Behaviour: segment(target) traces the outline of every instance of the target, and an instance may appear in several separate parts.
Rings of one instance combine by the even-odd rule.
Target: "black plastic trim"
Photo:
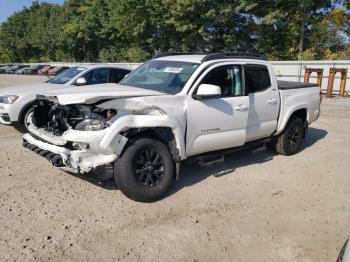
[[[66,166],[64,165],[62,157],[58,154],[42,149],[30,143],[24,139],[23,140],[23,144],[22,142],[23,147],[27,148],[32,151],[45,158],[54,166],[57,167],[62,167]]]

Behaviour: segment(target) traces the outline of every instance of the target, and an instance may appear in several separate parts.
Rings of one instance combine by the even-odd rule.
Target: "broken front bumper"
[[[62,169],[68,171],[75,173],[87,173],[91,171],[100,166],[112,163],[117,159],[117,155],[113,153],[107,154],[102,154],[94,151],[90,149],[80,150],[72,150],[65,147],[57,145],[44,141],[28,133],[23,136],[23,146],[44,157],[51,162],[54,166]]]

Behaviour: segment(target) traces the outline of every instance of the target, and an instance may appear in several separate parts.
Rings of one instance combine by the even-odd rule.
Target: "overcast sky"
[[[19,11],[25,6],[26,7],[30,7],[32,4],[33,0],[0,0],[0,23],[4,22],[10,16],[11,16],[14,12]],[[65,0],[39,0],[39,2],[56,3],[62,4]]]

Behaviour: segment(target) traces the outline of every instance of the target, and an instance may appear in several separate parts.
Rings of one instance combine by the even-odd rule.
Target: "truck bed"
[[[306,83],[298,82],[286,81],[278,80],[278,88],[282,90],[294,89],[303,88],[313,87],[317,87],[318,85],[314,83]]]

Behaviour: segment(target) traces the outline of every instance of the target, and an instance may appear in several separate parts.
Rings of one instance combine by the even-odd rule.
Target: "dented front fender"
[[[116,135],[126,131],[132,128],[141,128],[164,127],[168,127],[172,129],[176,141],[176,145],[180,155],[181,159],[185,159],[185,152],[184,137],[178,124],[176,120],[170,118],[166,115],[128,115],[120,118],[113,123],[106,131],[106,133],[100,143],[99,147],[106,150],[109,148],[114,147],[119,144],[115,140]]]

